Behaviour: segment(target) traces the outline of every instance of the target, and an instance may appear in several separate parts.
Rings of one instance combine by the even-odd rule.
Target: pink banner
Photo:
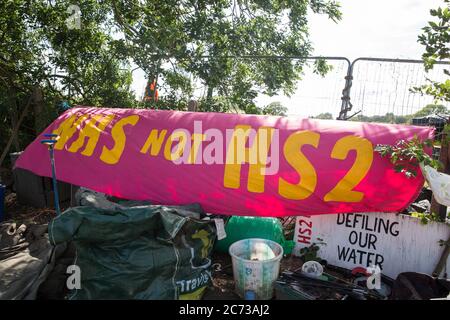
[[[411,139],[416,135],[422,139],[430,138],[434,132],[428,127],[363,123],[348,121],[318,120],[289,117],[145,110],[141,109],[114,109],[82,107],[71,109],[54,121],[24,152],[15,165],[43,176],[51,176],[48,148],[40,143],[46,133],[57,133],[60,137],[55,146],[56,176],[58,180],[89,188],[122,198],[137,200],[148,200],[154,203],[175,204],[200,203],[207,212],[228,215],[283,216],[359,212],[394,212],[402,210],[414,200],[423,185],[423,176],[409,179],[393,170],[393,166],[372,149],[378,144],[394,144],[400,139]]]

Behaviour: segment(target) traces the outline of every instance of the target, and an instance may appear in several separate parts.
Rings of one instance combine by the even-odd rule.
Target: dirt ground
[[[214,252],[212,256],[212,284],[205,293],[203,299],[208,300],[230,300],[240,299],[234,291],[234,286],[233,273],[231,261],[231,257],[227,253]],[[5,215],[4,220],[13,221],[17,223],[34,224],[47,224],[56,214],[54,208],[36,208],[19,204],[15,193],[8,193],[5,198]],[[302,261],[298,258],[292,256],[281,259],[280,271],[297,269],[301,267]],[[51,288],[47,288],[46,292],[51,291]],[[64,210],[67,208],[60,208]]]
[[[214,251],[212,255],[212,283],[207,289],[203,297],[204,300],[236,300],[241,298],[235,293],[232,264],[230,254]],[[7,193],[5,200],[5,220],[13,221],[17,223],[36,224],[47,224],[56,214],[54,208],[36,208],[19,204],[15,193]],[[65,266],[71,264],[71,258],[69,252],[63,256],[63,261],[55,268],[54,277],[45,283],[45,293],[39,299],[63,299],[64,295],[65,271]],[[303,262],[300,258],[293,256],[288,256],[281,259],[280,273],[284,271],[294,271],[302,267]],[[341,279],[351,281],[351,276],[343,275],[341,271],[337,271],[327,267],[326,270],[329,275],[336,276]],[[321,292],[315,292],[315,296],[319,296],[328,299],[336,299],[335,293],[323,291]],[[286,235],[292,232],[292,226],[293,220],[283,220],[282,222]],[[66,210],[63,206],[62,211]]]
[[[5,215],[4,220],[10,220],[27,224],[37,223],[35,224],[45,224],[49,222],[56,214],[54,209],[50,208],[36,208],[22,205],[17,202],[17,198],[15,193],[8,193],[5,198]]]

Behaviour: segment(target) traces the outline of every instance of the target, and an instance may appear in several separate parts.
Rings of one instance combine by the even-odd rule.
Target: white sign
[[[409,271],[432,274],[445,248],[439,245],[440,240],[446,241],[450,234],[450,227],[444,223],[430,222],[425,225],[420,223],[419,219],[407,215],[391,213],[352,213],[350,214],[333,214],[307,217],[303,216],[297,217],[294,238],[295,244],[294,255],[300,255],[299,250],[314,244],[319,246],[318,256],[333,265],[350,269],[359,266],[367,268],[377,264],[382,269],[382,273],[394,279],[400,273]],[[443,272],[450,273],[450,256],[447,260],[446,268]]]

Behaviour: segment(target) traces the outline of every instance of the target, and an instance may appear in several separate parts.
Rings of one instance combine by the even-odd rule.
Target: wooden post
[[[188,111],[192,112],[196,112],[197,111],[198,103],[196,100],[189,100],[187,107]]]
[[[449,163],[450,157],[450,139],[447,138],[447,135],[444,131],[442,138],[441,144],[441,148],[439,160],[443,163],[444,167],[442,171],[447,174],[450,174],[450,167]],[[450,238],[444,243],[444,249],[439,261],[434,270],[432,275],[435,277],[439,277],[446,264],[448,257],[450,253]],[[448,207],[438,204],[433,195],[431,206],[431,212],[437,212],[440,218],[444,221],[446,220],[447,212],[447,208]],[[450,120],[447,120],[447,126],[450,122]]]
[[[450,238],[445,242],[444,246],[444,250],[441,256],[439,261],[434,270],[432,275],[435,277],[439,277],[447,262],[448,257],[450,253]]]
[[[442,135],[441,142],[441,147],[439,159],[443,166],[443,167],[440,171],[447,174],[450,174],[449,156],[450,150],[449,146],[450,142],[444,130]],[[436,201],[433,194],[431,203],[431,207],[430,209],[431,213],[434,213],[438,214],[441,220],[445,221],[447,213],[447,207],[440,204]],[[447,120],[447,124],[449,124],[449,120]]]

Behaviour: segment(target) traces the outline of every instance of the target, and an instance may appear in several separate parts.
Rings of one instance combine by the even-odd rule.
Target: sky
[[[310,14],[309,19],[310,36],[314,49],[314,55],[327,56],[343,56],[351,60],[361,57],[420,59],[424,49],[416,40],[423,28],[431,18],[429,10],[443,5],[443,0],[341,0],[342,21],[335,23],[324,15]],[[422,98],[409,93],[409,87],[421,81],[423,71],[421,65],[405,65],[360,63],[355,71],[359,77],[359,83],[354,83],[353,102],[355,111],[361,110],[363,114],[369,115],[390,112],[405,114],[415,111],[422,106],[430,102],[427,97]],[[288,115],[310,116],[329,111],[336,118],[341,103],[340,96],[346,69],[345,63],[333,63],[335,70],[323,78],[306,71],[302,81],[298,85],[298,89],[292,97],[281,96],[268,97],[261,95],[255,100],[260,107],[276,100],[289,108]],[[145,76],[141,70],[136,70],[133,74],[133,89],[139,98],[142,94],[145,83]]]
[[[429,10],[443,5],[443,0],[340,0],[343,17],[337,24],[321,15],[311,15],[310,20],[310,29],[311,39],[315,48],[315,55],[332,55],[345,56],[349,58],[355,58],[363,56],[374,57],[384,57],[420,59],[423,49],[421,45],[417,43],[417,38],[423,28],[430,19]]]

